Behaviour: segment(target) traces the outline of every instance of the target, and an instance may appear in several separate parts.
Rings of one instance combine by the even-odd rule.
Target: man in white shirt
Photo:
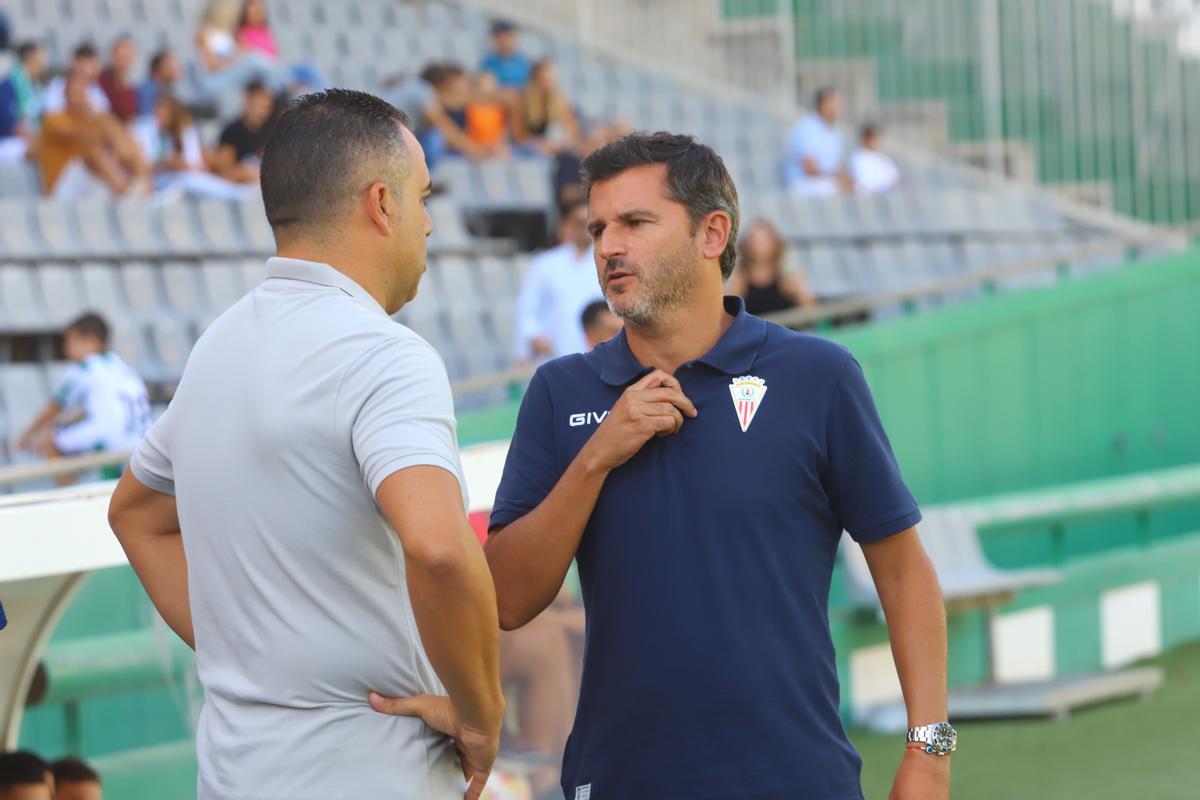
[[[877,126],[869,124],[863,127],[860,134],[860,147],[852,157],[850,164],[850,176],[856,191],[864,194],[887,192],[896,187],[900,179],[899,171],[892,159],[878,148],[882,131]]]
[[[94,45],[86,42],[77,46],[73,53],[71,62],[67,71],[49,82],[42,96],[42,111],[46,114],[58,113],[67,109],[66,86],[70,74],[78,74],[84,76],[87,82],[87,97],[90,105],[96,113],[107,113],[111,111],[111,105],[106,93],[98,82],[102,67],[101,61]]]
[[[116,452],[132,450],[138,445],[152,422],[147,390],[141,378],[113,352],[108,349],[109,332],[106,322],[95,313],[87,313],[70,324],[64,331],[64,352],[73,364],[63,377],[52,399],[17,440],[19,448],[38,451],[43,457],[50,458],[94,452]],[[71,482],[72,476],[66,476],[58,482],[63,485]]]
[[[575,200],[565,206],[560,216],[559,237],[561,244],[534,257],[524,280],[517,301],[516,327],[517,331],[516,353],[519,362],[541,362],[550,358],[588,351],[580,315],[588,303],[601,298],[593,257],[591,238],[587,229],[587,205],[585,200]]]
[[[423,205],[431,190],[422,152],[401,111],[362,91],[330,90],[297,99],[276,126],[261,162],[263,202],[276,238],[278,256],[267,261],[267,279],[215,321],[196,345],[170,407],[147,436],[113,495],[109,520],[153,603],[173,630],[194,647],[205,700],[197,731],[199,800],[379,798],[421,800],[478,799],[496,755],[504,707],[498,674],[498,623],[495,595],[481,548],[469,524],[449,382],[440,357],[419,336],[389,318],[417,293],[432,225]]]
[[[790,134],[785,169],[786,183],[793,194],[804,196],[829,196],[848,189],[849,183],[843,168],[844,148],[843,133],[837,128],[841,112],[840,97],[835,89],[825,88],[816,93],[813,112],[797,123]]]

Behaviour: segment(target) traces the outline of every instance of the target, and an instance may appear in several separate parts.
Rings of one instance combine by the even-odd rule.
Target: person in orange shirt
[[[492,156],[506,156],[509,151],[508,126],[508,110],[495,75],[485,71],[474,75],[471,99],[466,110],[466,127],[468,136],[475,142],[488,150]]]
[[[150,166],[142,156],[133,138],[122,124],[110,114],[96,111],[88,98],[89,77],[79,72],[69,75],[64,90],[66,105],[63,111],[44,116],[38,151],[46,194],[62,200],[70,200],[86,192],[91,178],[97,180],[118,197],[135,190],[149,195],[152,187]]]

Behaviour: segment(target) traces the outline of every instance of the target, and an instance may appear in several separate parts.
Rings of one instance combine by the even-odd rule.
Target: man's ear
[[[719,259],[728,244],[731,226],[730,217],[724,211],[715,211],[708,214],[701,222],[701,228],[703,235],[703,254],[705,258],[714,259]]]
[[[362,201],[367,218],[380,234],[386,236],[391,234],[392,226],[395,221],[396,207],[392,193],[386,184],[376,181],[369,186],[364,194]]]

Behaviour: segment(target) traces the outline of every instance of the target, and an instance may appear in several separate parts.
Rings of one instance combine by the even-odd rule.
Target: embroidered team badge
[[[743,432],[747,431],[757,412],[767,391],[767,387],[764,380],[753,376],[743,376],[733,379],[730,385],[730,391],[740,427]]]

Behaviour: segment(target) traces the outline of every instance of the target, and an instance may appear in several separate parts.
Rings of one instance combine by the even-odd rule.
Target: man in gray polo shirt
[[[432,225],[423,207],[430,188],[422,152],[402,113],[367,93],[334,90],[298,99],[276,126],[261,163],[263,199],[279,247],[263,283],[214,322],[196,346],[172,404],[145,439],[113,495],[109,520],[148,594],[167,623],[194,648],[206,697],[197,732],[200,800],[461,797],[478,798],[495,756],[503,708],[497,668],[498,628],[494,591],[484,557],[467,521],[450,388],[442,361],[426,342],[388,317],[416,295]],[[387,707],[374,692],[407,698]]]

